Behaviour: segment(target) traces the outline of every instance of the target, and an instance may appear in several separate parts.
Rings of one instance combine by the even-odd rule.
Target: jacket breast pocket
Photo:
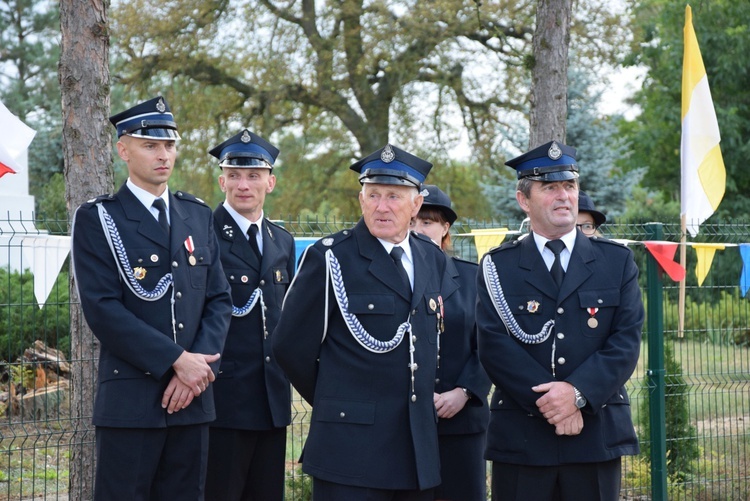
[[[358,315],[393,315],[395,310],[395,302],[393,294],[349,294],[349,312]]]
[[[211,262],[211,258],[209,248],[204,246],[205,247],[196,247],[192,255],[193,259],[188,256],[188,266],[191,284],[194,289],[205,289],[206,287],[208,268]]]
[[[616,310],[620,303],[620,291],[616,288],[609,289],[589,290],[578,291],[579,303],[584,314],[580,316],[582,320],[580,328],[584,335],[590,337],[595,337],[604,336],[608,334]]]

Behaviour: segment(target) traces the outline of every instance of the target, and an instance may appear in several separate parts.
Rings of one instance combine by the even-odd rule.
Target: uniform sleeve
[[[73,266],[74,278],[85,318],[90,328],[105,348],[118,357],[158,379],[168,371],[173,363],[184,350],[160,331],[139,318],[126,308],[123,296],[124,290],[115,261],[104,234],[96,208],[85,206],[76,211],[73,219],[71,261]]]
[[[232,306],[231,289],[221,264],[219,243],[214,228],[214,219],[209,211],[207,235],[210,250],[211,262],[208,268],[204,305],[199,328],[196,338],[189,351],[193,353],[200,353],[210,355],[223,352],[223,350],[232,316]],[[220,361],[211,364],[214,374],[218,373]]]
[[[285,297],[280,318],[273,334],[273,352],[278,362],[292,384],[306,401],[312,405],[316,383],[318,358],[326,324],[332,304],[326,310],[326,272],[325,257],[314,245],[306,250],[301,259],[297,274]],[[335,302],[335,298],[330,296],[329,301]]]
[[[603,347],[589,356],[573,373],[567,380],[581,391],[586,397],[590,405],[585,408],[596,413],[614,395],[623,387],[634,371],[640,354],[641,337],[644,314],[641,292],[638,282],[638,270],[631,252],[628,248],[626,259],[620,269],[623,270],[620,282],[620,302],[613,319],[610,332]],[[610,272],[619,269],[616,267],[609,267]]]

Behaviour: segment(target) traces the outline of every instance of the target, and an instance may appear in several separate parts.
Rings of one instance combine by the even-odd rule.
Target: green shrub
[[[32,346],[35,340],[41,340],[47,345],[62,351],[68,358],[70,345],[70,316],[68,272],[64,269],[59,275],[44,307],[40,309],[34,295],[33,275],[27,270],[23,273],[9,272],[5,269],[0,269],[0,359],[11,362],[22,356],[24,350]]]
[[[667,471],[669,478],[678,481],[682,481],[693,473],[695,462],[701,453],[697,443],[697,435],[695,427],[689,422],[688,393],[688,386],[682,375],[682,368],[676,360],[668,342],[664,350],[665,384],[665,422],[667,465]],[[650,462],[651,440],[649,415],[650,413],[650,398],[652,394],[649,390],[649,379],[643,379],[644,391],[650,397],[641,400],[641,407],[638,416],[638,422],[641,436],[642,456]]]

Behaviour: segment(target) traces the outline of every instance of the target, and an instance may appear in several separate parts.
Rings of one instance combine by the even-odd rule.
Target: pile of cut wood
[[[45,420],[58,414],[61,406],[67,403],[69,387],[70,365],[61,352],[48,346],[43,342],[37,339],[31,347],[25,350],[22,358],[13,363],[6,364],[4,368],[2,391],[0,395],[0,409],[5,408],[4,416],[15,416],[24,419]]]

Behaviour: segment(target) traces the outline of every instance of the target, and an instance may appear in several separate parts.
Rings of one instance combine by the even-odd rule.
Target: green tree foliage
[[[643,182],[644,187],[661,193],[665,200],[680,200],[680,186],[681,83],[683,55],[683,35],[685,4],[666,0],[641,0],[635,7],[637,34],[629,63],[644,65],[649,71],[641,90],[632,99],[642,110],[638,117],[622,124],[622,133],[628,144],[628,155],[622,158],[621,165],[627,169],[647,168]],[[712,0],[692,5],[694,26],[705,66],[722,137],[721,147],[727,172],[727,187],[724,199],[714,217],[726,220],[733,217],[747,217],[750,213],[750,199],[746,195],[750,189],[750,172],[745,168],[750,152],[750,92],[750,68],[742,55],[750,52],[750,3],[733,0]]]
[[[62,127],[60,94],[57,73],[57,64],[60,56],[59,41],[59,2],[47,0],[0,0],[0,99],[9,109],[37,132],[29,150],[29,167],[30,193],[38,197],[42,195],[42,188],[53,173],[62,172],[61,131]],[[64,193],[58,195],[62,200]]]
[[[0,267],[0,359],[10,362],[14,361],[22,355],[24,350],[32,345],[35,340],[41,340],[49,346],[57,348],[69,356],[70,344],[70,329],[68,275],[66,271],[61,272],[44,306],[40,309],[35,299],[34,292],[33,276],[28,270],[23,273],[11,272]]]
[[[117,3],[113,8],[116,79],[143,97],[163,93],[174,107],[186,139],[180,146],[182,159],[172,185],[181,184],[215,203],[217,167],[204,152],[245,125],[284,146],[279,160],[279,192],[269,199],[276,211],[291,212],[301,204],[312,213],[327,205],[344,213],[353,210],[349,195],[359,189],[352,175],[340,173],[353,159],[377,149],[389,140],[436,163],[432,181],[438,182],[437,171],[464,170],[446,175],[448,180],[462,178],[471,197],[466,200],[453,197],[458,206],[473,209],[480,182],[494,183],[494,171],[503,172],[504,150],[509,140],[508,124],[527,121],[531,42],[536,3],[515,1],[479,2],[474,0],[392,1],[379,0],[303,1],[245,0],[137,0]],[[604,61],[612,61],[625,34],[623,18],[614,15],[598,1],[581,1],[574,24],[582,60],[593,66]],[[467,157],[472,169],[450,159]],[[326,187],[325,201],[319,194]]]

